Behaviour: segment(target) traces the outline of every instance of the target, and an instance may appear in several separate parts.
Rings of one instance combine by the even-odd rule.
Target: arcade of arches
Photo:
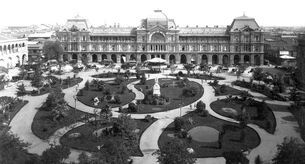
[[[237,55],[223,54],[137,54],[139,55],[133,54],[65,54],[62,56],[62,60],[65,61],[75,60],[81,63],[81,58],[87,57],[89,63],[92,62],[100,62],[106,60],[111,60],[115,63],[122,63],[130,61],[144,62],[145,61],[156,57],[164,59],[169,63],[178,64],[194,63],[195,64],[208,64],[233,65],[247,63],[253,65],[263,65],[264,55],[262,54],[241,54]]]

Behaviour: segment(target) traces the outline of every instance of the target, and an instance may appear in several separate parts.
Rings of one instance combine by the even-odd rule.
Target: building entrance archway
[[[187,62],[187,60],[186,55],[182,54],[181,56],[181,60],[180,63],[182,64],[186,64]]]
[[[239,64],[240,60],[240,59],[239,55],[235,55],[234,58],[234,64],[237,65]]]
[[[217,55],[213,55],[212,58],[212,64],[218,64],[218,56]]]
[[[142,63],[146,61],[147,59],[146,55],[142,54],[141,57],[141,61]]]
[[[208,64],[208,60],[207,55],[202,55],[202,57],[201,61],[202,59],[201,63],[205,65]]]
[[[171,64],[175,64],[176,63],[176,59],[175,55],[170,55],[169,59]]]
[[[223,64],[223,65],[228,66],[229,64],[229,59],[228,55],[224,55],[223,58],[223,62],[222,60]]]
[[[98,58],[96,54],[93,54],[92,57],[92,62],[98,62]]]
[[[117,58],[115,54],[112,54],[111,56],[111,60],[115,63],[117,63]]]

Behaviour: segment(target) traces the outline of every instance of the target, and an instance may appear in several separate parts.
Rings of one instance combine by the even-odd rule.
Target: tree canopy
[[[299,144],[297,140],[294,138],[285,138],[282,144],[276,146],[278,151],[274,158],[272,159],[273,163],[274,164],[305,164],[305,145],[301,144]]]
[[[196,162],[196,158],[192,158],[192,156],[188,151],[187,149],[188,147],[186,143],[178,139],[173,139],[165,144],[165,145],[161,147],[161,150],[157,150],[154,154],[158,155],[157,159],[160,164],[193,164]]]
[[[43,51],[45,55],[45,60],[51,60],[53,59],[58,61],[59,63],[60,61],[60,55],[64,54],[63,53],[63,49],[59,41],[47,41],[44,43],[43,50]]]

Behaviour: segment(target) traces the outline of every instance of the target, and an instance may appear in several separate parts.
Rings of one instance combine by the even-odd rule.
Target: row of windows
[[[20,44],[22,43],[18,44],[16,44],[8,45],[0,46],[0,51],[12,50],[17,49],[21,47],[25,47],[25,43]]]
[[[235,35],[233,41],[237,42],[242,41],[247,43],[251,41],[254,42],[260,42],[261,41],[261,37],[258,35],[254,35],[254,38],[252,35],[252,39],[250,35],[245,35],[242,37],[238,35]]]
[[[261,47],[257,45],[251,46],[252,45],[245,45],[241,46],[235,46],[234,50],[236,51],[234,52],[241,52],[239,51],[248,52],[260,52],[261,51]],[[252,46],[252,50],[251,49]]]

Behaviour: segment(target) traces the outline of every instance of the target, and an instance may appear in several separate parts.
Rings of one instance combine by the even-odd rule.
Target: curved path
[[[29,101],[12,120],[10,124],[12,132],[16,134],[21,139],[31,144],[28,149],[30,153],[40,154],[49,147],[49,143],[58,143],[60,137],[68,131],[72,129],[76,126],[80,126],[81,122],[58,130],[51,136],[49,140],[41,140],[32,133],[31,126],[33,119],[37,111],[36,108],[40,107],[45,100],[48,94],[34,97],[26,96],[22,98]],[[285,121],[283,117],[292,115],[288,112],[274,112],[277,123],[276,131],[274,135],[268,133],[264,130],[255,125],[251,124],[248,125],[257,131],[261,139],[261,144],[250,152],[248,156],[250,163],[254,163],[255,157],[259,154],[265,162],[270,161],[276,152],[276,145],[283,142],[284,137],[295,137],[300,139],[300,134],[296,130],[299,125],[295,122]],[[181,115],[185,115],[187,112],[193,110],[188,106],[186,106],[181,108],[168,111],[150,114],[158,120],[145,130],[140,140],[140,149],[143,151],[144,157],[134,157],[134,163],[146,163],[144,164],[156,163],[156,157],[151,155],[158,147],[158,139],[165,127],[172,122],[174,118],[180,115],[180,111],[181,109]],[[214,112],[210,107],[210,103],[226,96],[219,97],[215,97],[213,88],[206,83],[203,83],[204,91],[204,95],[199,99],[206,103],[206,108],[211,115],[221,119],[233,122],[238,122],[233,119],[222,116]],[[73,97],[76,93],[77,86],[76,86],[63,90],[65,94],[65,99],[71,106],[75,106],[75,101]],[[196,163],[219,164],[226,163],[223,157],[217,158],[208,158],[198,159]],[[79,84],[78,89],[82,88],[87,80],[94,79],[90,76],[98,73],[94,71],[80,72],[78,76],[83,78],[83,81]],[[76,101],[76,109],[86,112],[93,113],[93,108],[85,105],[80,102]],[[73,150],[72,148],[68,161],[76,161],[81,151]],[[141,99],[145,96],[131,85],[127,86],[136,94],[136,99]],[[219,82],[222,83],[228,84],[237,79],[235,76],[231,76],[225,75],[227,79]],[[131,114],[131,117],[137,119],[143,118],[148,114]],[[168,77],[160,74],[151,74],[149,79]],[[269,103],[285,105],[289,105],[289,102],[269,101],[265,101]],[[254,92],[250,92],[250,94],[254,95],[256,99],[260,99],[265,96]],[[189,79],[198,83],[201,83],[201,80],[195,79]],[[113,111],[115,117],[118,115],[116,107]],[[0,95],[6,95],[6,91],[0,91]],[[237,89],[245,90],[247,89],[232,86]],[[73,76],[73,74],[61,76],[61,78],[67,76]],[[193,102],[193,107],[197,103]]]

